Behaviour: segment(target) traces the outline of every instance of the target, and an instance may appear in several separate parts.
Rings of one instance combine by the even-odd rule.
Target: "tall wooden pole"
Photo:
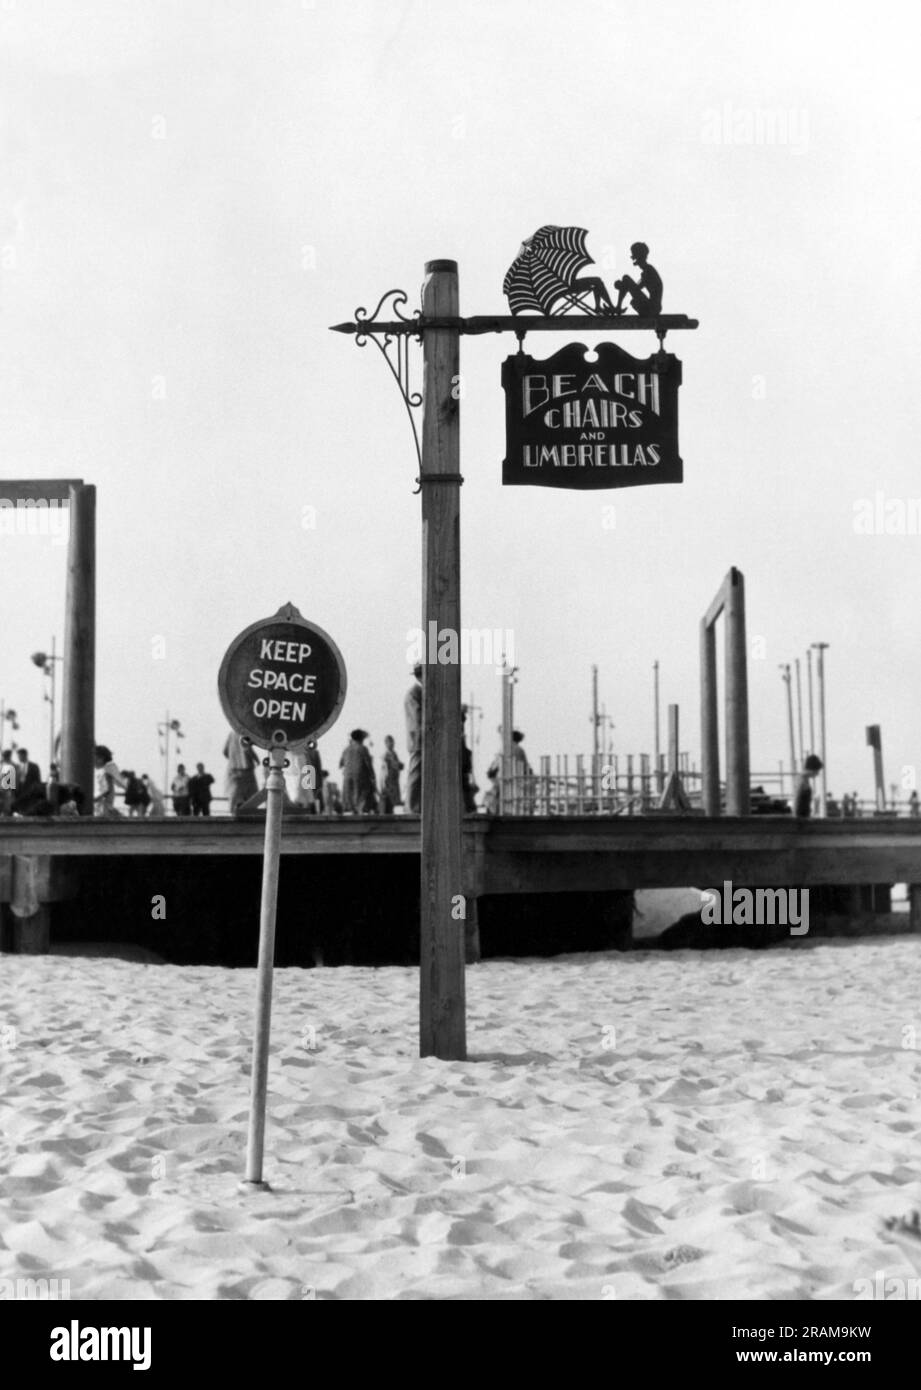
[[[801,767],[805,759],[802,690],[800,658],[796,657],[795,661],[797,705],[798,737],[798,746],[799,762]]]
[[[818,815],[824,819],[827,813],[826,733],[824,665],[824,652],[830,644],[823,642],[818,642],[811,645],[817,650],[817,685],[819,724],[819,756],[822,763],[822,769],[819,775],[820,788]]]
[[[750,810],[750,767],[747,677],[747,647],[745,613],[744,579],[740,571],[732,567],[728,576],[725,610],[726,618],[726,676],[727,816],[746,816]]]
[[[812,667],[812,655],[811,648],[806,651],[807,665],[808,699],[808,705],[810,740],[809,753],[814,754],[815,748],[814,705]]]
[[[425,330],[423,344],[423,401],[421,498],[423,538],[423,596],[422,629],[427,635],[433,622],[438,633],[452,632],[458,660],[444,664],[427,660],[423,668],[420,939],[420,1055],[455,1061],[466,1059],[465,952],[462,847],[460,610],[459,331],[451,327]],[[428,261],[422,295],[422,313],[425,318],[457,318],[459,314],[458,273],[454,260]]]
[[[164,732],[164,752],[163,775],[163,789],[165,797],[167,797],[167,805],[170,804],[168,799],[170,790],[169,779],[169,755],[170,733],[170,717],[169,710],[167,709],[163,726]]]
[[[94,800],[95,583],[96,490],[93,485],[75,484],[69,488],[70,529],[68,547],[62,687],[62,733],[61,780],[78,784],[84,795],[82,814],[93,815]]]
[[[479,721],[483,713],[482,708],[476,702],[475,693],[471,691],[469,698],[467,711],[470,721],[470,728],[469,733],[470,741],[469,745],[471,753],[471,779],[476,783],[476,765],[478,754],[480,734],[479,729]]]
[[[661,794],[664,789],[659,775],[660,753],[660,703],[659,680],[659,663],[657,659],[653,664],[654,680],[654,765],[656,773],[656,790]]]
[[[598,665],[592,665],[592,716],[593,738],[593,775],[595,774],[599,751],[599,722],[598,699]]]
[[[704,619],[700,624],[701,722],[701,786],[703,808],[706,816],[720,816],[720,768],[718,714],[716,640],[714,628]]]
[[[50,679],[50,707],[49,778],[51,765],[57,761],[55,754],[56,683],[56,676],[55,665],[57,660],[56,651],[56,638],[52,634],[51,643],[51,653],[48,668]]]
[[[798,760],[796,754],[794,730],[792,696],[791,671],[789,663],[781,664],[782,678],[786,686],[786,695],[788,726],[789,747],[791,763],[791,795],[795,796],[796,786],[796,772]]]
[[[675,704],[668,704],[668,728],[669,746],[668,753],[669,777],[679,774],[679,706]]]

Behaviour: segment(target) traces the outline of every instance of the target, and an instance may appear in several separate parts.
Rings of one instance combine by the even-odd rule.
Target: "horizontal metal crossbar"
[[[408,320],[346,322],[331,326],[331,331],[359,335],[383,334],[390,335],[399,334],[421,336],[426,329],[456,329],[460,334],[475,335],[510,332],[520,337],[529,332],[555,331],[651,331],[661,335],[668,331],[698,328],[700,322],[685,315],[671,314],[652,318],[629,315],[599,315],[571,314],[554,316],[516,315],[457,317],[418,317]]]

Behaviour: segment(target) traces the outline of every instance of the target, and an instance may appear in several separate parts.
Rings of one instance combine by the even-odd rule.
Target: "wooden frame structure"
[[[715,623],[722,613],[726,616],[725,654],[726,790],[726,816],[747,816],[750,812],[750,765],[744,577],[734,566],[729,571],[700,624],[701,710],[701,755],[703,808],[706,816],[721,816],[718,697]]]
[[[92,816],[94,780],[96,526],[96,488],[78,479],[0,481],[0,499],[5,506],[39,507],[43,505],[67,505],[69,512],[69,529],[65,607],[65,631],[62,668],[62,702],[60,780],[77,784],[84,793],[83,815]]]

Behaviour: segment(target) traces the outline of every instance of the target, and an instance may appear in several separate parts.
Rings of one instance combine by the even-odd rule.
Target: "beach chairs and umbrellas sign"
[[[503,484],[579,489],[612,488],[657,483],[681,483],[683,472],[678,447],[678,390],[681,380],[681,364],[676,356],[662,351],[640,360],[613,343],[601,343],[592,353],[580,342],[563,347],[548,359],[538,360],[522,352],[507,358],[501,371],[506,400],[506,456],[503,463]]]
[[[244,1190],[264,1189],[263,1162],[276,918],[286,753],[304,750],[307,742],[330,728],[339,716],[346,694],[346,670],[339,648],[324,630],[306,620],[290,602],[272,616],[247,626],[230,644],[219,671],[218,688],[221,706],[231,727],[243,741],[268,750],[265,795],[266,811],[249,1126]]]

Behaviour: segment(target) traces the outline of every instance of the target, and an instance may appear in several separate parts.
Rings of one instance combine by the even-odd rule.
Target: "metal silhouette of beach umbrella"
[[[523,243],[518,255],[505,276],[503,287],[513,314],[531,311],[549,316],[553,311],[553,306],[562,298],[571,304],[578,273],[593,263],[585,248],[586,229],[547,225],[542,227]]]

